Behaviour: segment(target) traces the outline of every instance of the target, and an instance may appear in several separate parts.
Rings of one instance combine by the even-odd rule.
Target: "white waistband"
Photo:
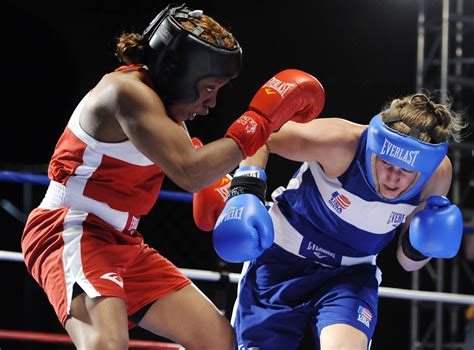
[[[77,194],[58,182],[51,181],[47,190],[45,196],[39,206],[39,208],[52,210],[67,207],[76,209],[91,213],[97,216],[112,226],[119,231],[134,231],[137,227],[139,222],[139,218],[135,217],[129,213],[114,209],[105,203],[89,198],[81,194]]]
[[[273,219],[275,237],[273,242],[288,252],[289,252],[302,258],[309,258],[299,253],[301,252],[303,241],[303,236],[289,223],[281,212],[277,204],[275,204],[270,208],[269,213]],[[337,266],[347,266],[359,264],[367,264],[376,265],[376,255],[372,255],[360,257],[353,257],[341,255],[338,256],[328,248],[317,246],[318,242],[312,242],[316,248],[315,249],[315,255],[310,258],[321,265],[335,268],[334,259],[331,258],[340,257],[340,262]]]

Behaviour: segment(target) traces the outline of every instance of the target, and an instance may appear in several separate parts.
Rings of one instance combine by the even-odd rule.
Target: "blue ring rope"
[[[26,183],[37,184],[46,186],[49,185],[50,179],[45,175],[41,175],[32,173],[24,172],[20,172],[6,171],[2,170],[0,173],[0,182],[5,182]],[[172,200],[191,203],[193,199],[193,195],[190,193],[173,191],[161,190],[159,196],[160,199],[165,200]]]
[[[45,175],[41,175],[32,173],[22,172],[4,171],[0,171],[0,182],[33,183],[31,184],[49,185],[50,179]],[[171,200],[192,203],[193,197],[191,193],[173,191],[161,190],[160,193],[159,198],[163,200]],[[464,233],[474,234],[474,227],[468,227],[464,226]]]

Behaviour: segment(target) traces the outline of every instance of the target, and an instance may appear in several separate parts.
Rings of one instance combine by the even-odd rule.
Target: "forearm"
[[[265,170],[269,155],[269,151],[267,145],[263,145],[253,156],[245,158],[240,164],[240,166],[255,166],[261,168]]]
[[[429,262],[431,258],[427,258],[419,261],[411,260],[413,259],[408,258],[404,252],[401,244],[398,245],[397,254],[397,259],[398,261],[405,271],[415,271],[420,269],[424,266]]]
[[[199,149],[193,150],[191,155],[178,155],[179,159],[177,162],[179,165],[175,170],[173,174],[167,174],[177,185],[190,192],[196,192],[212,184],[233,170],[243,158],[242,153],[239,148],[233,140],[228,138],[223,138],[205,145]]]
[[[405,271],[413,271],[421,269],[425,265],[429,262],[430,258],[426,257],[414,248],[409,242],[409,224],[411,220],[413,213],[407,220],[403,227],[399,229],[397,256],[398,261]]]

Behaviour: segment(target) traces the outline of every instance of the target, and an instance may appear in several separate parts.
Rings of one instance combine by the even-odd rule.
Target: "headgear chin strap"
[[[236,77],[240,71],[242,50],[237,42],[235,47],[231,49],[223,46],[215,46],[200,38],[203,29],[198,27],[192,32],[184,29],[175,18],[201,17],[203,11],[193,10],[184,5],[178,6],[170,3],[164,10],[160,12],[143,32],[143,36],[147,39],[149,44],[147,58],[147,65],[150,70],[155,86],[165,103],[187,103],[195,101],[198,97],[197,85],[198,81],[208,77],[221,77],[231,79]]]
[[[419,172],[419,176],[409,188],[394,200],[402,200],[414,197],[419,193],[447,154],[448,146],[447,142],[436,144],[432,144],[421,141],[413,137],[398,132],[388,127],[382,120],[380,113],[371,119],[368,129],[365,160],[365,165],[368,181],[373,188],[378,194],[374,175],[372,169],[372,155],[376,155],[383,160],[393,165],[409,171]]]

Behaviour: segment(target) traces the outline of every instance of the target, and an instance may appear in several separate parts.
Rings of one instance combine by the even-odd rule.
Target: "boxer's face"
[[[198,115],[205,116],[203,115],[208,115],[210,108],[214,108],[216,106],[217,96],[219,89],[229,82],[230,79],[214,77],[208,77],[197,82],[198,99],[190,103],[179,103],[171,104],[167,107],[167,111],[174,120],[179,121],[193,120]]]
[[[390,199],[394,199],[401,195],[416,179],[418,173],[413,171],[409,171],[391,164],[377,157],[375,158],[375,167],[378,185],[378,192],[385,198]]]

